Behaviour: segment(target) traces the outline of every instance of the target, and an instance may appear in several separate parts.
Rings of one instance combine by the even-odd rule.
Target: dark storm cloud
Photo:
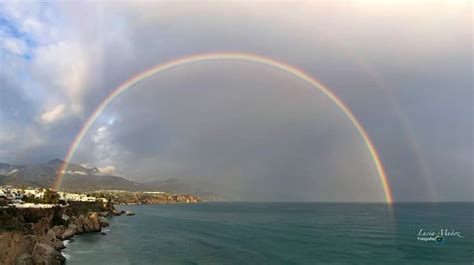
[[[35,162],[62,156],[84,120],[112,89],[135,74],[166,60],[195,53],[219,51],[245,51],[269,56],[298,66],[325,83],[350,107],[367,130],[379,152],[388,174],[396,200],[431,200],[433,195],[428,182],[432,181],[439,200],[472,200],[472,116],[471,17],[469,4],[451,4],[429,3],[413,5],[388,3],[379,5],[323,3],[317,4],[196,4],[146,3],[131,5],[125,3],[76,5],[72,2],[58,5],[4,6],[10,22],[39,46],[28,48],[29,59],[18,57],[23,62],[16,76],[4,75],[5,69],[0,69],[3,77],[0,135],[0,159],[21,163]],[[253,66],[255,77],[236,63],[181,69],[147,81],[138,89],[126,93],[107,109],[81,145],[75,159],[79,162],[115,167],[123,174],[136,179],[161,177],[206,178],[216,186],[242,196],[264,199],[286,196],[290,199],[350,200],[379,198],[380,186],[374,179],[373,165],[353,128],[330,104],[318,106],[326,101],[319,95],[314,93],[314,102],[285,94],[305,85],[264,68]],[[13,41],[0,47],[4,54],[20,51]],[[74,14],[89,14],[90,19],[86,20]],[[19,114],[13,111],[20,104],[24,106]],[[356,183],[347,180],[357,175]],[[29,73],[29,79],[19,73]]]
[[[164,73],[131,89],[111,106],[106,115],[113,113],[118,116],[114,125],[98,124],[91,133],[98,133],[103,127],[107,128],[109,144],[117,148],[115,161],[125,168],[130,168],[132,175],[154,178],[174,177],[204,180],[212,183],[223,192],[234,192],[238,197],[256,200],[277,199],[284,195],[285,200],[372,200],[380,197],[379,180],[370,160],[369,154],[360,137],[347,118],[322,94],[294,76],[263,66],[240,62],[228,63],[198,63]],[[132,157],[124,156],[122,150],[129,151]]]
[[[21,88],[22,84],[18,82],[13,78],[11,73],[7,73],[3,71],[0,74],[0,84],[2,87],[2,95],[0,103],[0,114],[2,118],[2,122],[9,122],[13,121],[22,122],[30,122],[34,119],[37,108],[36,104],[32,99],[27,97]]]

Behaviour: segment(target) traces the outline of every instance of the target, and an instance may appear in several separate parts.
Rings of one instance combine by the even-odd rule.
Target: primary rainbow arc
[[[55,181],[52,189],[59,190],[66,171],[67,167],[82,140],[99,116],[114,99],[136,84],[160,72],[191,63],[207,61],[221,61],[226,60],[254,62],[276,68],[300,78],[319,90],[331,100],[347,117],[358,131],[370,153],[375,165],[383,190],[386,202],[391,204],[393,199],[387,176],[379,155],[365,129],[342,100],[341,100],[326,86],[303,71],[295,67],[279,61],[259,55],[246,53],[239,53],[224,52],[218,53],[198,54],[173,60],[157,65],[134,76],[115,88],[98,106],[95,110],[88,118],[74,139],[67,152],[62,165],[59,167]]]

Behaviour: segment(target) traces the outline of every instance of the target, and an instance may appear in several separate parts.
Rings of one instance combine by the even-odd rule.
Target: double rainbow
[[[225,53],[217,53],[201,54],[184,57],[173,60],[157,65],[134,76],[117,87],[103,100],[89,117],[75,137],[66,154],[63,164],[59,167],[53,187],[54,190],[59,190],[67,168],[79,145],[96,120],[112,101],[120,95],[138,83],[158,73],[177,67],[192,63],[208,61],[246,61],[261,64],[278,69],[293,75],[306,82],[318,89],[325,95],[332,100],[351,122],[358,131],[370,153],[378,173],[385,197],[386,202],[391,204],[393,199],[388,180],[383,165],[377,152],[372,142],[364,128],[344,102],[340,99],[326,86],[300,69],[282,62],[269,58],[254,54],[244,53],[233,53],[227,52]]]

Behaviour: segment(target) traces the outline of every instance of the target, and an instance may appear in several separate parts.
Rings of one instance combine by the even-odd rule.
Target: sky
[[[406,1],[348,1],[283,3],[223,1],[193,3],[71,2],[31,2],[1,1],[0,6],[0,162],[19,164],[41,163],[64,157],[74,137],[99,103],[116,87],[134,75],[166,61],[195,54],[219,52],[241,52],[258,54],[297,67],[323,83],[349,107],[370,136],[385,168],[395,201],[474,201],[473,154],[472,7],[471,1],[428,1],[413,3]],[[138,84],[113,101],[100,116],[80,144],[71,162],[97,166],[105,174],[119,175],[137,181],[176,178],[237,199],[257,200],[350,201],[383,201],[384,196],[376,169],[367,147],[349,119],[321,92],[293,75],[267,66],[241,61],[214,61],[184,65],[156,75]]]

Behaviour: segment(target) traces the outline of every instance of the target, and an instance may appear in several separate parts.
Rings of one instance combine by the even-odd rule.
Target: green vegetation
[[[0,198],[0,207],[6,206],[8,203],[6,199]]]
[[[73,201],[69,201],[69,206],[73,215],[77,215],[86,214],[89,212],[103,212],[108,210],[105,206],[98,202],[87,202]]]
[[[23,197],[23,201],[26,203],[35,203],[35,204],[39,203],[43,203],[42,200],[43,199],[37,198],[36,197],[32,195],[30,196],[25,196]]]
[[[33,203],[38,204],[36,203],[53,204],[57,204],[60,202],[59,199],[60,198],[59,194],[49,189],[48,189],[44,191],[44,193],[43,198],[37,198],[33,196],[25,196],[23,199],[24,202],[29,203]]]
[[[53,204],[58,204],[59,202],[59,197],[60,197],[58,193],[50,190],[51,189],[47,189],[44,193],[43,199],[44,203]]]

